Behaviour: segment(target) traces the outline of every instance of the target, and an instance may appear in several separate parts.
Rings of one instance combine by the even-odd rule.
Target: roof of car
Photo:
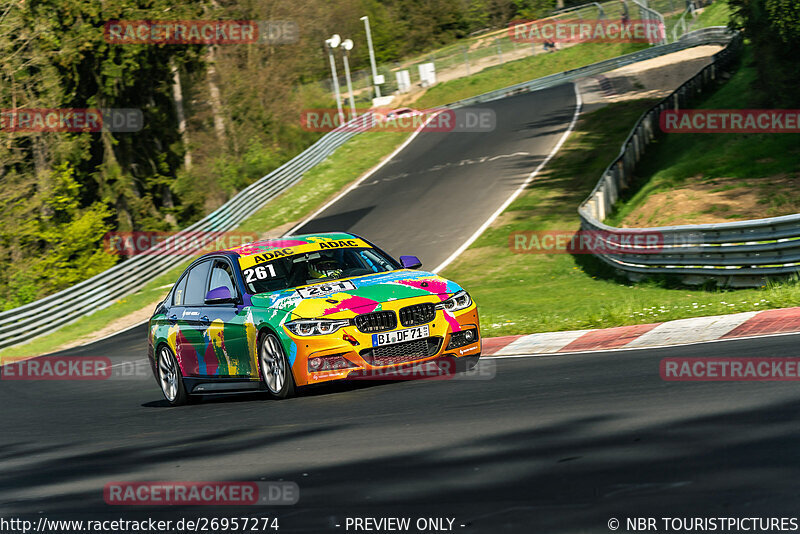
[[[284,248],[297,246],[324,241],[331,241],[356,238],[359,237],[349,233],[339,232],[332,232],[328,233],[321,233],[296,235],[274,239],[261,240],[228,249],[227,252],[232,252],[241,256],[262,253]]]

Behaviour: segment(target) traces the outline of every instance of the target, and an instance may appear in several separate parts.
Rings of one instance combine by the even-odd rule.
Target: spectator
[[[557,50],[556,44],[552,39],[548,39],[544,41],[544,51],[549,52],[553,52]]]

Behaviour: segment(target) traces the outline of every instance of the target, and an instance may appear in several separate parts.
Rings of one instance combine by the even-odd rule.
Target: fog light
[[[308,360],[308,368],[310,372],[338,370],[353,368],[357,367],[357,366],[345,358],[343,352],[338,354],[328,355],[319,357],[315,357]]]
[[[446,348],[448,350],[458,348],[475,342],[478,336],[477,329],[472,329],[468,330],[465,330],[452,333],[450,340]]]

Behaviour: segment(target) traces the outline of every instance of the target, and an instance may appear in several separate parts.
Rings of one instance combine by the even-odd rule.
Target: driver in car
[[[337,278],[342,277],[343,269],[339,262],[332,258],[328,257],[324,257],[313,261],[309,261],[308,266],[309,278],[319,279],[330,278]]]

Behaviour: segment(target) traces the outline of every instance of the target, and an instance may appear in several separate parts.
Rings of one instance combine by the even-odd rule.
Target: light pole
[[[377,72],[375,58],[371,36],[368,16],[364,16],[359,19],[364,21],[365,26],[370,59],[375,95],[376,99],[381,97],[380,89],[377,81]]]
[[[331,38],[326,40],[325,43],[328,49],[330,63],[334,90],[337,107],[339,121],[340,125],[344,123],[344,117],[342,109],[338,79],[333,52],[334,48],[338,47],[341,42],[341,38],[338,34],[334,34]]]
[[[341,44],[342,48],[344,68],[345,68],[346,80],[349,98],[349,102],[351,111],[351,119],[356,117],[356,110],[354,102],[354,97],[349,66],[348,53],[353,47],[353,41],[350,39],[346,39]]]

